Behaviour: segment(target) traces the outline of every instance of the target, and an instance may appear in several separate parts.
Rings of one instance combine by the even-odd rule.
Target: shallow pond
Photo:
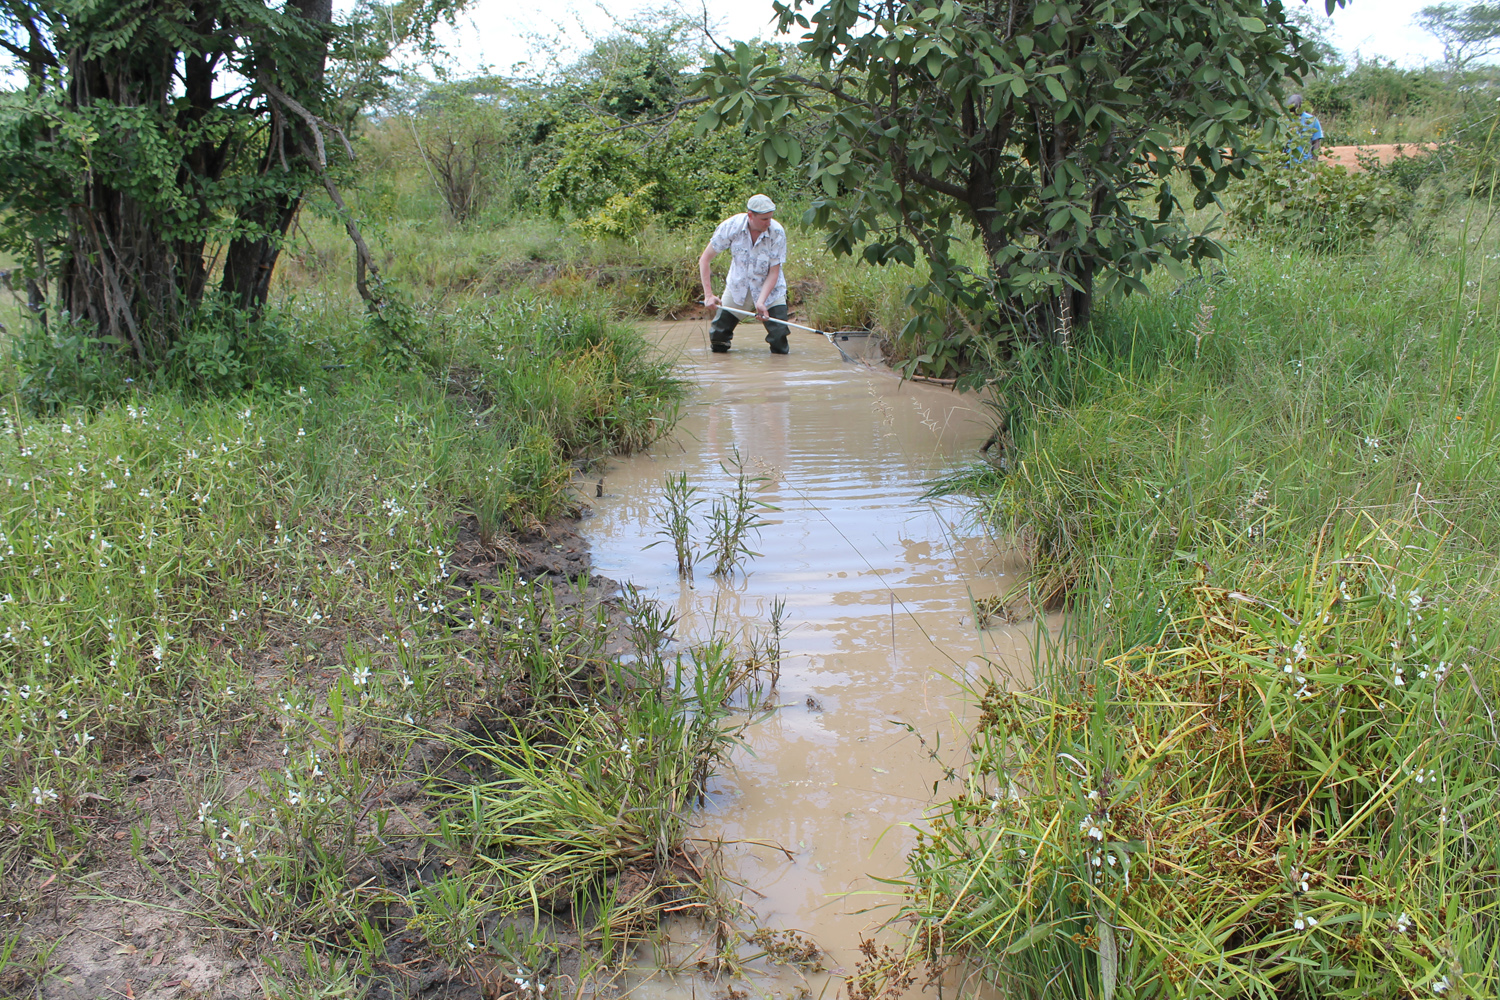
[[[798,931],[825,950],[826,975],[763,966],[742,984],[754,993],[834,995],[840,972],[853,972],[860,940],[886,919],[898,894],[878,879],[896,876],[941,769],[928,752],[940,744],[945,759],[962,737],[963,687],[1024,671],[1034,624],[978,629],[973,601],[1002,593],[1017,574],[1002,548],[966,520],[960,504],[921,502],[924,481],[975,457],[991,426],[979,397],[901,381],[885,368],[846,363],[825,339],[794,331],[790,356],[770,356],[758,324],[741,324],[732,353],[709,353],[706,321],[654,324],[649,331],[697,386],[674,433],[645,453],[619,462],[606,472],[593,517],[583,522],[597,572],[633,584],[677,611],[681,639],[768,630],[774,600],[785,598],[787,623],[777,710],[747,731],[748,747],[717,780],[701,820],[701,837],[726,840],[725,865],[760,927]],[[678,579],[670,542],[646,550],[659,536],[664,474],[684,472],[707,498],[730,490],[735,479],[724,470],[737,448],[747,474],[764,478],[755,495],[778,508],[749,546],[760,554],[723,583],[701,565],[691,586]],[[646,974],[635,996],[707,996],[723,990],[698,978]],[[693,964],[698,949],[714,950],[708,934],[689,920],[673,928],[672,961]],[[698,508],[700,542],[708,504]]]

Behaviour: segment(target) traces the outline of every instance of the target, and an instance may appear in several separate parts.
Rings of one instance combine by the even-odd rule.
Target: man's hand
[[[718,308],[721,304],[721,298],[709,291],[705,296],[703,302],[704,306],[710,308]]]
[[[770,319],[767,306],[762,302],[756,302],[755,314],[758,320],[765,321]]]

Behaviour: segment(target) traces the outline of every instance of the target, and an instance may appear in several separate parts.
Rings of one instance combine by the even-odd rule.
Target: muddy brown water
[[[962,504],[920,501],[924,482],[975,457],[990,428],[982,402],[973,395],[899,381],[887,368],[845,363],[823,338],[793,333],[791,356],[770,356],[755,324],[742,325],[729,355],[709,353],[705,321],[653,324],[648,331],[697,386],[670,438],[610,468],[583,531],[591,544],[595,571],[636,585],[680,615],[680,640],[768,629],[773,601],[784,597],[788,612],[777,710],[747,730],[745,749],[716,781],[698,835],[726,841],[724,863],[754,917],[745,926],[796,931],[824,949],[827,973],[810,975],[758,961],[739,986],[762,996],[835,995],[841,974],[854,971],[859,943],[891,913],[899,893],[878,880],[898,876],[941,770],[928,751],[940,741],[944,757],[962,740],[966,685],[1024,677],[1035,624],[976,628],[973,601],[1003,593],[1019,571],[1004,549],[970,522]],[[658,536],[664,474],[683,472],[710,498],[729,489],[734,481],[723,469],[737,448],[750,475],[767,477],[756,495],[779,509],[750,545],[760,554],[731,580],[719,582],[701,565],[691,586],[678,579],[670,543],[646,549]],[[692,975],[670,976],[659,967],[713,957],[710,933],[686,919],[670,929],[671,945],[634,981],[634,996],[708,997],[723,990]],[[699,509],[700,542],[708,504]]]

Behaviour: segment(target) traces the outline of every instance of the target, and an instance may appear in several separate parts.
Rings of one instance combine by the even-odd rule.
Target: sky
[[[701,22],[706,12],[711,30],[720,41],[770,35],[774,29],[771,0],[549,0],[527,3],[514,0],[474,0],[455,33],[447,40],[455,70],[466,74],[487,65],[492,71],[507,75],[527,63],[532,70],[545,70],[549,52],[564,60],[588,47],[590,38],[609,33],[613,23],[643,16],[650,18],[664,9],[682,12]],[[1352,0],[1331,17],[1333,43],[1351,57],[1356,51],[1366,58],[1380,57],[1408,67],[1442,59],[1441,46],[1411,22],[1418,10],[1436,0]],[[1314,0],[1312,7],[1322,14],[1322,0]]]

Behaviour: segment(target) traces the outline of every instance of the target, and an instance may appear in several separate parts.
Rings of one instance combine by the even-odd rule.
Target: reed
[[[731,457],[720,466],[734,481],[733,490],[714,499],[708,521],[709,535],[704,558],[714,560],[713,577],[728,577],[748,559],[758,555],[749,546],[749,535],[758,531],[767,524],[761,513],[777,510],[774,506],[751,495],[751,485],[766,482],[765,476],[750,476],[745,472],[743,460],[736,447]]]
[[[705,499],[697,496],[698,488],[690,484],[687,473],[685,471],[675,474],[669,473],[664,476],[662,502],[656,514],[662,526],[657,532],[663,540],[647,544],[648,549],[668,541],[673,547],[679,577],[691,580],[693,566],[698,559],[692,537],[695,509],[704,503]]]

